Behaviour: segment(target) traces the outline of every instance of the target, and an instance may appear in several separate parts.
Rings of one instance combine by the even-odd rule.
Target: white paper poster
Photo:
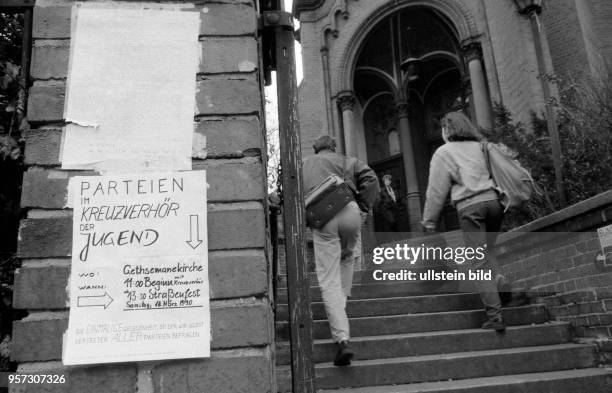
[[[149,9],[141,5],[112,3],[112,7],[99,4],[79,3],[73,7],[72,34],[64,116],[66,121],[61,155],[62,169],[96,169],[104,171],[136,171],[157,168],[169,170],[191,170],[191,152],[194,124],[196,78],[201,50],[198,40],[200,21],[198,11],[174,9]]]
[[[608,269],[612,269],[612,224],[598,229],[598,237],[601,249],[601,253],[597,255],[597,261],[601,267]]]
[[[64,338],[63,363],[67,365],[132,361],[205,357],[210,356],[210,320],[207,245],[206,171],[190,171],[137,174],[123,174],[72,178],[70,184],[74,208],[72,265],[70,285],[70,313],[68,329]]]

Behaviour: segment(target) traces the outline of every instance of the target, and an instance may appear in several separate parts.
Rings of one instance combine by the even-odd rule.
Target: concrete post
[[[407,188],[406,203],[408,214],[410,229],[412,233],[418,233],[422,231],[421,226],[421,208],[420,193],[417,174],[413,143],[410,129],[409,116],[410,107],[407,101],[401,101],[397,104],[398,114],[398,118],[405,176]]]
[[[469,71],[474,109],[476,117],[476,122],[479,127],[490,130],[493,126],[493,118],[491,108],[491,103],[482,64],[482,54],[480,44],[476,43],[469,43],[463,47],[464,52]]]

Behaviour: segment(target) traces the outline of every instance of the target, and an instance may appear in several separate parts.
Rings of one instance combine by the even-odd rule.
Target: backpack
[[[499,199],[504,208],[504,212],[511,210],[520,210],[526,202],[530,200],[534,194],[541,195],[543,194],[533,179],[529,171],[522,166],[516,159],[516,154],[512,152],[505,145],[482,142],[481,147],[490,176],[499,195]]]

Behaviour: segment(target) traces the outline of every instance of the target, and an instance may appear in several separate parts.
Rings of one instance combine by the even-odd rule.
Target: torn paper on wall
[[[81,3],[73,8],[72,35],[64,117],[66,121],[61,155],[62,169],[95,169],[103,171],[191,170],[191,160],[197,71],[201,52],[198,40],[200,22],[199,13],[193,10],[167,9],[146,9],[116,4],[112,7],[103,7],[93,4]]]

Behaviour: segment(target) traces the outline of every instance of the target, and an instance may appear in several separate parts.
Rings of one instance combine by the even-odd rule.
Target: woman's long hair
[[[476,141],[478,142],[485,139],[478,129],[464,113],[460,112],[452,112],[445,114],[441,121],[443,132],[443,134],[448,142],[463,141]]]

